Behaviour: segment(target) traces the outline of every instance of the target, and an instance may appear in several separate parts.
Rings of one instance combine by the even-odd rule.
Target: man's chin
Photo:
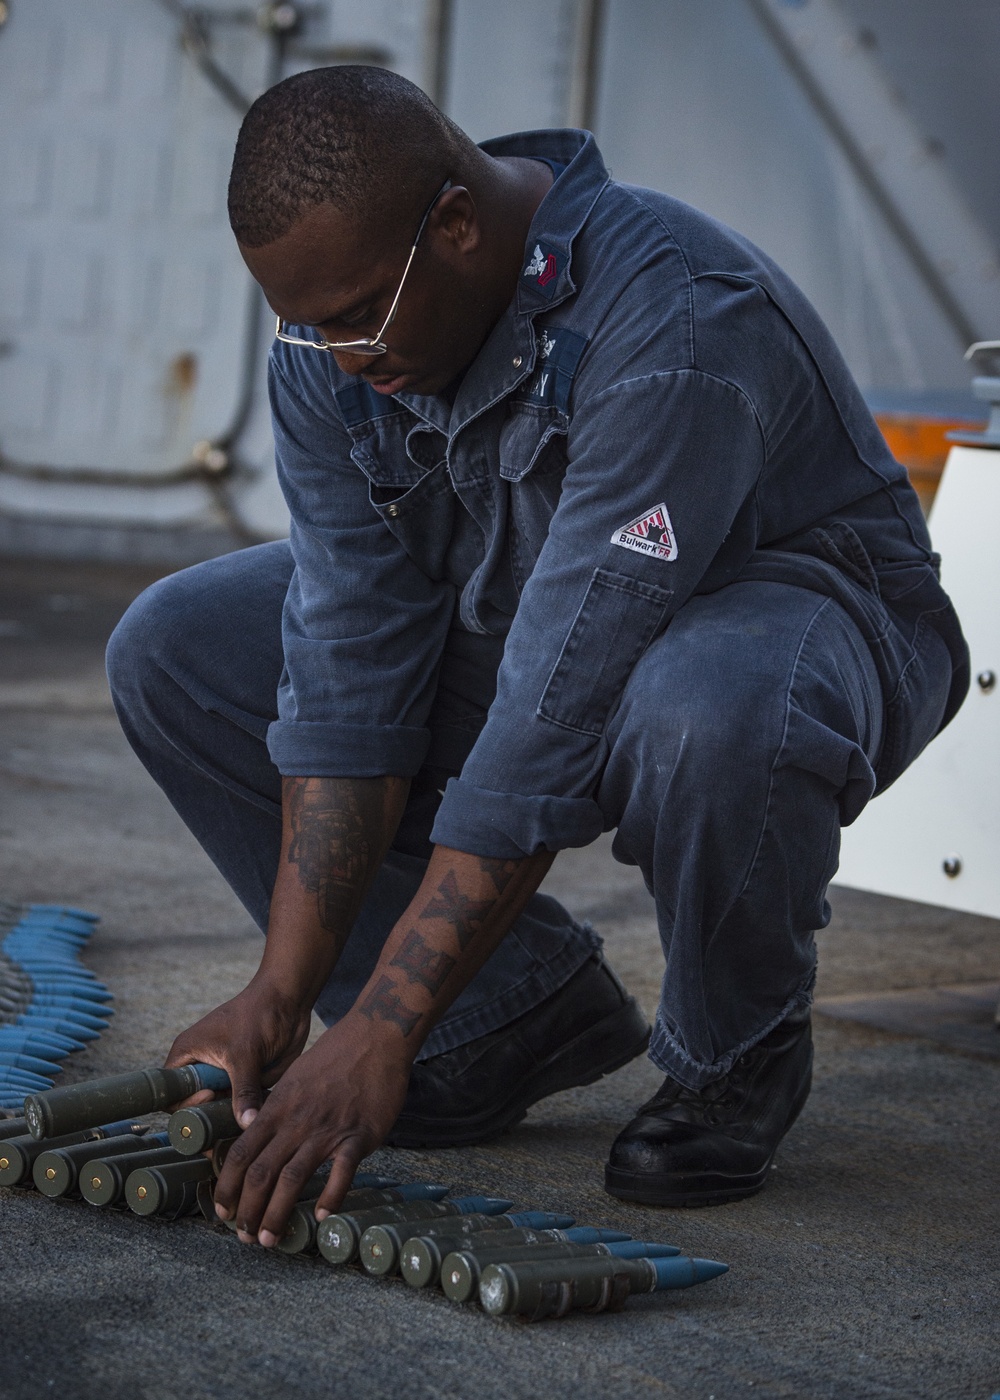
[[[467,366],[457,370],[452,366],[438,371],[425,371],[413,370],[396,375],[374,374],[362,376],[372,389],[381,394],[390,396],[402,393],[420,396],[454,395],[465,374]]]

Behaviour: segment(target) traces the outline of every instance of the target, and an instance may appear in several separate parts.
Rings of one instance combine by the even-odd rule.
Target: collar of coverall
[[[505,397],[533,372],[536,358],[536,339],[532,322],[534,316],[554,307],[577,291],[571,275],[572,244],[610,178],[593,135],[573,128],[522,132],[482,142],[480,147],[493,157],[516,156],[547,159],[566,167],[539,205],[529,229],[517,292],[511,305],[496,324],[464,378],[453,408],[442,398],[402,394],[394,396],[424,420],[447,433],[455,433],[496,402]]]

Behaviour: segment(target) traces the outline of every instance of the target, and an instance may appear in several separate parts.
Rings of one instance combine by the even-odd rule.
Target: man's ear
[[[438,238],[446,244],[452,253],[464,256],[477,251],[482,242],[482,230],[476,204],[469,190],[461,185],[453,186],[440,197],[431,215],[431,221]]]

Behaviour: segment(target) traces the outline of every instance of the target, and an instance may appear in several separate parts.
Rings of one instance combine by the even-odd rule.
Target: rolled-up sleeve
[[[760,423],[746,395],[734,385],[692,368],[630,378],[598,393],[580,392],[567,443],[569,462],[562,493],[536,567],[525,585],[500,668],[497,694],[485,726],[458,779],[449,782],[432,834],[435,842],[478,855],[508,858],[590,843],[603,829],[603,816],[594,796],[605,756],[604,729],[640,656],[699,585],[731,534],[745,534],[765,453]],[[667,509],[677,554],[670,560],[611,542],[628,525],[662,506]]]
[[[314,384],[291,358],[287,364],[271,355],[270,390],[278,474],[291,516],[290,536],[294,567],[282,619],[285,668],[278,691],[278,718],[268,729],[268,749],[279,771],[286,776],[412,776],[422,765],[431,738],[426,724],[454,602],[452,585],[428,578],[411,559],[372,504],[366,475],[350,456],[351,441],[337,415],[332,389],[317,371]]]

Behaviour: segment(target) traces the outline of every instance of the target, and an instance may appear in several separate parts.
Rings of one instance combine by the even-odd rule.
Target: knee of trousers
[[[692,833],[722,824],[745,833],[757,828],[767,803],[780,793],[786,821],[796,822],[795,809],[815,820],[819,803],[823,819],[851,820],[871,794],[875,779],[867,754],[877,744],[881,698],[872,664],[836,606],[808,599],[790,612],[786,633],[765,649],[740,636],[713,647],[711,637],[690,626],[672,640],[668,634],[649,649],[635,669],[606,734],[610,752],[598,796],[607,822],[639,842],[642,829],[656,826],[662,817]],[[690,611],[696,622],[711,616],[712,598]]]
[[[167,677],[205,702],[238,691],[239,697],[266,692],[272,701],[282,666],[281,611],[293,565],[286,540],[242,550],[183,570],[159,580],[138,597],[123,616],[109,641],[106,658],[109,685],[120,715],[145,708],[162,689]]]
[[[221,640],[234,621],[219,617],[212,586],[213,561],[159,579],[135,599],[118,623],[108,643],[105,661],[110,690],[120,717],[138,722],[141,715],[156,707],[156,696],[161,693],[168,678],[210,676]]]
[[[689,685],[672,689],[668,697],[641,684],[628,688],[608,733],[609,753],[598,798],[607,819],[621,828],[638,820],[655,824],[663,813],[693,829],[702,817],[766,802],[771,772],[782,744],[784,725],[784,695],[716,690],[709,680],[692,678]]]
[[[173,576],[155,583],[135,599],[118,623],[107,645],[105,660],[108,680],[113,699],[119,710],[132,711],[139,697],[148,692],[150,680],[163,666],[182,641],[182,626],[177,625],[171,600]]]

